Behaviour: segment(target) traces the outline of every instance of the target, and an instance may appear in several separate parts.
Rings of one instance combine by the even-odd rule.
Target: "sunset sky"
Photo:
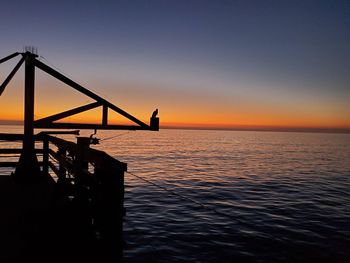
[[[240,127],[273,127],[350,128],[350,1],[277,1],[189,1],[19,1],[1,1],[0,28],[1,32],[0,59],[28,45],[32,45],[38,48],[40,60],[147,123],[154,109],[158,108],[162,126],[235,128]],[[39,118],[85,104],[92,101],[37,69],[35,118]],[[22,68],[0,98],[0,120],[21,120],[23,116],[23,94],[24,72]],[[0,65],[0,83],[4,80],[19,58]],[[95,121],[101,116],[99,111],[79,117],[87,121]],[[114,122],[120,121],[115,117]]]

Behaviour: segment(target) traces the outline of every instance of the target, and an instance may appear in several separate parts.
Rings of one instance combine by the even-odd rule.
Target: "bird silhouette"
[[[153,118],[155,118],[156,117],[158,113],[158,109],[157,109],[153,112],[152,117]]]

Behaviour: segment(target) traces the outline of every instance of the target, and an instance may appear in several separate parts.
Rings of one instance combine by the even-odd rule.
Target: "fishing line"
[[[100,141],[104,141],[112,139],[119,137],[125,136],[126,135],[132,132],[133,131],[130,131],[120,134],[110,137],[105,138],[100,140]]]
[[[125,172],[129,174],[152,185],[165,191],[169,193],[177,196],[181,198],[189,201],[199,206],[204,209],[211,211],[219,215],[235,221],[239,223],[248,227],[252,227],[251,225],[233,216],[218,210],[203,203],[199,201],[195,200],[191,198],[178,193],[165,187],[155,183],[151,181],[133,173],[128,171]]]

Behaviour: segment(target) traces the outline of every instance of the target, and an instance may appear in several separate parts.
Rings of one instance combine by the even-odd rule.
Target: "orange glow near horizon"
[[[179,114],[171,114],[162,113],[162,109],[160,108],[160,113],[161,127],[186,128],[186,127],[197,128],[213,128],[224,129],[245,128],[249,129],[262,128],[319,128],[342,129],[350,129],[350,124],[349,120],[343,119],[328,119],[316,118],[310,119],[304,116],[295,116],[297,117],[286,116],[282,113],[276,114],[261,113],[257,114],[252,113],[240,114],[223,114],[216,116],[201,115],[193,113],[186,116]],[[101,109],[91,110],[91,111],[61,120],[60,122],[96,123],[101,123]],[[14,110],[0,113],[0,121],[19,121],[23,120],[23,114],[22,109],[19,111]],[[112,124],[133,124],[122,117],[120,118],[115,114],[110,114],[109,123]],[[137,114],[136,110],[135,116],[145,123],[149,123],[149,116],[141,111]],[[37,114],[35,119],[43,118],[51,114],[58,113],[51,109],[45,114]]]
[[[141,87],[134,88],[126,87],[117,87],[121,92],[116,96],[108,99],[145,123],[149,123],[149,119],[156,105],[159,110],[160,123],[161,127],[178,127],[232,129],[238,128],[247,129],[272,128],[307,128],[350,129],[350,120],[346,112],[332,110],[335,106],[326,108],[319,105],[311,109],[299,104],[294,108],[281,105],[271,105],[266,103],[246,100],[233,103],[223,99],[213,100],[210,95],[199,95],[186,92],[173,92],[156,90],[157,97],[144,92],[147,88]],[[53,86],[51,82],[51,88],[43,88],[38,85],[36,93],[36,99],[35,120],[45,117],[92,102],[89,98],[69,89],[62,89],[57,83]],[[23,94],[17,92],[19,88],[10,87],[0,99],[0,121],[19,121],[23,119]],[[72,116],[61,121],[62,122],[95,123],[100,123],[102,114],[101,109],[97,108],[84,113]],[[133,124],[117,114],[109,112],[109,124]]]

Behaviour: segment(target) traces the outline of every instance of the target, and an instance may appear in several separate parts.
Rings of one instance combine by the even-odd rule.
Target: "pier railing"
[[[122,220],[124,213],[124,173],[127,169],[126,163],[120,162],[102,151],[90,148],[91,138],[87,137],[77,137],[77,144],[45,133],[40,133],[35,138],[38,143],[42,142],[42,148],[35,149],[36,151],[43,174],[50,175],[54,180],[56,184],[55,192],[56,200],[70,200],[74,205],[80,218],[82,224],[93,230],[100,237],[107,240],[115,240],[121,237],[122,227]],[[20,155],[22,149],[14,148],[10,147],[0,148],[0,167],[16,167],[18,161],[8,160]],[[0,141],[11,142],[21,142],[23,135],[19,134],[0,134]]]

